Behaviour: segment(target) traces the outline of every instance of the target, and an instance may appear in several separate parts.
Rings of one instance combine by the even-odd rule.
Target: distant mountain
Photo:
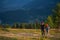
[[[26,20],[27,14],[25,14],[26,12],[22,10],[7,11],[7,12],[0,13],[0,19],[2,19],[2,21],[9,23],[9,22],[22,22],[24,20],[25,21]],[[25,15],[26,15],[26,16]],[[24,20],[25,19],[25,20]]]
[[[51,11],[52,9],[56,4],[59,0],[32,0],[34,1],[27,3],[29,4],[25,4],[22,8],[15,10],[8,11],[0,13],[0,21],[1,19],[3,23],[8,23],[21,22],[28,22],[32,20],[33,21],[35,21],[36,18],[40,20],[42,20],[46,19],[47,16],[53,13]]]
[[[36,18],[40,19],[42,19],[38,17],[42,16],[47,16],[48,14],[47,15],[45,14],[38,13],[39,11],[40,13],[40,11],[36,9],[32,9],[28,12],[27,10],[23,11],[25,10],[22,10],[18,9],[20,10],[9,11],[0,13],[0,18],[4,23],[8,23],[21,22],[27,22],[31,20],[35,20]],[[43,11],[42,13],[44,13]]]

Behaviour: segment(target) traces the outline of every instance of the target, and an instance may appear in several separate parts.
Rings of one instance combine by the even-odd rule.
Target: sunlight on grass
[[[54,40],[57,39],[60,40],[60,38],[46,38],[46,37],[44,38],[41,37],[41,32],[40,29],[8,29],[9,30],[9,32],[3,31],[3,30],[0,30],[0,34],[4,35],[3,34],[6,34],[6,33],[13,33],[15,37],[10,38],[10,37],[2,37],[2,36],[0,38],[1,40],[5,40],[6,39],[6,40]],[[56,33],[55,31],[52,30],[50,32],[51,35],[55,35]],[[20,35],[21,32],[23,36]],[[28,37],[27,35],[29,35]],[[7,34],[7,35],[9,35]],[[24,36],[25,35],[25,36]],[[33,36],[34,35],[34,36]],[[38,36],[37,36],[38,35]],[[37,37],[36,36],[37,36]]]

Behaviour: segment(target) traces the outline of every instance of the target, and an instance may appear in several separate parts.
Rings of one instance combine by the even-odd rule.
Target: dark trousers
[[[42,34],[43,37],[45,34],[44,30],[41,30]]]

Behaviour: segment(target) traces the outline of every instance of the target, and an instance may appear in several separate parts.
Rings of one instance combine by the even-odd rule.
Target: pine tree
[[[52,16],[48,16],[47,21],[47,22],[51,28],[55,28],[54,25],[52,18]]]
[[[56,25],[57,25],[57,29],[58,28],[60,27],[60,4],[59,2],[54,10],[53,8],[53,14],[54,12],[53,17],[54,20],[53,20]]]

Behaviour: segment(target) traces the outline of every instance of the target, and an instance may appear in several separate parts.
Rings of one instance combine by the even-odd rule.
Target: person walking
[[[45,30],[44,23],[45,22],[41,22],[41,30],[43,38],[45,35],[45,31],[44,28]]]
[[[47,22],[45,25],[45,33],[47,37],[49,34],[50,27],[49,26]]]

